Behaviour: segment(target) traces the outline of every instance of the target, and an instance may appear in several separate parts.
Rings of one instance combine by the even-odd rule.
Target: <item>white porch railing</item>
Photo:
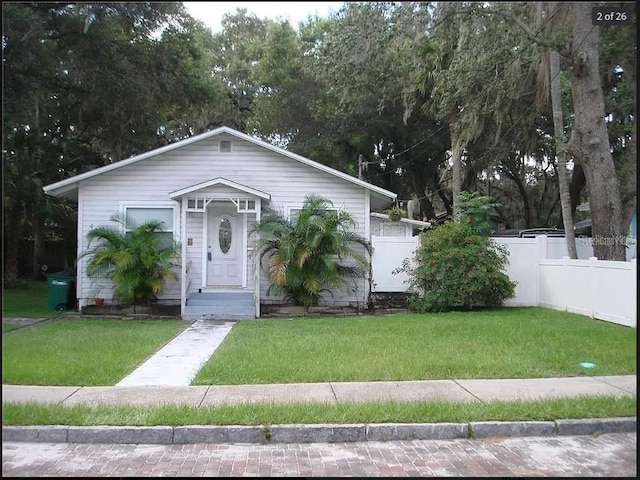
[[[187,297],[190,288],[191,282],[191,278],[190,274],[191,268],[191,261],[187,261],[184,272],[184,277],[182,282],[181,301],[181,313],[184,313],[184,309],[186,305]]]

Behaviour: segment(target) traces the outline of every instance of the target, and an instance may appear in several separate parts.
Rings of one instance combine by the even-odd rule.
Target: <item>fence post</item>
[[[587,301],[588,303],[590,315],[591,318],[595,318],[596,315],[595,306],[597,304],[596,299],[597,280],[596,277],[596,268],[598,258],[594,256],[589,257],[589,273],[591,277],[590,288],[591,289],[589,297]]]
[[[540,261],[547,259],[547,235],[540,235],[535,237],[536,243],[536,257],[535,274],[535,305],[539,307],[540,301],[539,302],[540,291]]]

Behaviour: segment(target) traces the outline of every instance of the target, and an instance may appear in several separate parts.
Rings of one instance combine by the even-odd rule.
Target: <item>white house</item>
[[[180,304],[183,318],[260,317],[260,303],[278,302],[282,299],[267,297],[268,281],[251,254],[250,224],[260,219],[261,212],[268,207],[288,214],[300,208],[307,194],[316,194],[331,200],[335,207],[348,210],[357,222],[356,232],[366,238],[376,235],[411,235],[412,230],[427,225],[416,221],[390,222],[387,215],[376,213],[394,203],[396,194],[336,170],[227,127],[216,129],[64,180],[44,187],[45,194],[77,200],[78,216],[78,256],[88,248],[86,233],[97,225],[114,225],[109,218],[116,212],[129,215],[140,222],[158,218],[182,245],[180,281],[170,283],[159,298],[161,303]],[[336,292],[324,301],[327,306],[346,306],[366,302],[370,286],[364,278],[353,292]],[[80,259],[77,268],[76,291],[80,310],[89,303],[94,285],[86,275],[84,259]],[[108,299],[113,286],[107,284],[101,295]],[[385,223],[396,224],[383,229]]]

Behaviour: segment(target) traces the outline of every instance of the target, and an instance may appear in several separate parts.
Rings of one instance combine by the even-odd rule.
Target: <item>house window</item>
[[[187,199],[187,210],[190,211],[204,212],[205,210],[206,203],[204,198],[191,197]]]
[[[232,142],[229,140],[221,140],[219,143],[219,152],[224,153],[230,153],[232,150]]]
[[[250,199],[245,199],[238,198],[230,200],[236,205],[238,213],[257,213],[257,205],[256,200]]]
[[[124,212],[126,220],[125,229],[125,234],[146,222],[153,220],[162,221],[162,232],[158,232],[157,235],[170,241],[174,238],[175,231],[174,218],[174,207],[160,206],[124,206]]]
[[[287,209],[287,213],[288,217],[290,220],[295,222],[302,208],[301,206],[296,206],[294,207],[288,207]],[[342,209],[335,207],[328,207],[327,210],[338,211]]]

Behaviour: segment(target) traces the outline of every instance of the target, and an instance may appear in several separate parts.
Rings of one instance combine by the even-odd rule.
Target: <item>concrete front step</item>
[[[245,306],[240,307],[236,306],[202,305],[187,305],[185,308],[184,313],[193,314],[200,314],[213,313],[237,315],[247,316],[248,315],[253,316],[255,313],[255,309],[252,305],[251,307]]]
[[[253,298],[226,298],[217,300],[213,300],[204,298],[197,297],[195,298],[187,298],[187,305],[192,306],[235,306],[240,307],[244,306],[248,307],[252,307],[254,304]]]
[[[198,299],[220,300],[231,299],[253,299],[253,292],[241,291],[236,292],[193,292],[189,294],[189,298]]]
[[[213,305],[186,305],[183,313],[194,314],[218,313],[221,314],[246,315],[254,316],[255,312],[254,306]]]
[[[191,293],[188,297],[186,304],[188,306],[210,306],[215,307],[219,306],[224,307],[253,308],[254,304],[254,300],[253,293],[249,292],[204,292],[200,293]]]

